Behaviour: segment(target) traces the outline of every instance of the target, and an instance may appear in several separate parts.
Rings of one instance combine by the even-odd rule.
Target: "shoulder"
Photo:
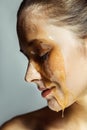
[[[6,122],[1,126],[0,130],[33,130],[34,128],[32,127],[36,127],[38,123],[38,121],[39,123],[42,116],[43,116],[44,110],[45,109],[40,109],[42,110],[39,110],[25,114],[15,117],[12,119]]]
[[[33,112],[29,113],[17,116],[7,121],[3,124],[2,125],[0,129],[1,130],[27,130],[27,129],[29,130],[33,130],[32,127],[35,119],[34,112],[32,113]]]
[[[12,119],[6,122],[1,126],[0,130],[26,130],[22,124],[22,123],[19,119],[15,118],[16,119]]]

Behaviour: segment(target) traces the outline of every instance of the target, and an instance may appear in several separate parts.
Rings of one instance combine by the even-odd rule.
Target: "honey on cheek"
[[[62,109],[63,112],[62,113],[62,117],[65,115],[63,115],[65,107],[66,108],[68,104],[69,94],[66,84],[66,75],[65,71],[64,62],[63,56],[61,52],[61,50],[58,46],[56,49],[55,47],[51,54],[49,58],[49,63],[51,71],[52,69],[53,76],[53,80],[59,83],[60,85],[60,89],[62,94],[63,92],[63,99],[61,99],[61,98],[58,94],[58,90],[57,92],[58,87],[57,86],[53,88],[52,93],[53,91],[53,95],[56,100]],[[55,107],[55,111],[58,111],[57,107],[56,109]]]
[[[42,76],[46,78],[47,79],[49,80],[47,81],[52,81],[52,77],[54,82],[55,81],[59,83],[61,88],[61,93],[63,93],[63,99],[61,99],[61,98],[58,94],[57,89],[59,88],[55,87],[57,86],[53,87],[52,93],[53,91],[53,95],[56,100],[60,106],[64,114],[64,110],[67,106],[68,102],[68,97],[69,99],[68,94],[69,94],[66,84],[66,75],[65,71],[64,62],[63,56],[61,52],[61,48],[60,50],[59,46],[55,47],[54,48],[48,56],[47,59],[42,62],[41,63],[41,59],[37,54],[37,56],[35,55],[34,61],[34,65],[38,72],[40,72]],[[58,111],[58,108],[55,108],[55,111]],[[44,81],[46,84],[47,80],[46,82],[44,78]],[[63,114],[62,115],[63,117]]]

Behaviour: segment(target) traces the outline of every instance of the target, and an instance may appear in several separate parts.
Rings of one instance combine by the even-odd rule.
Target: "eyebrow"
[[[30,41],[28,41],[28,45],[31,46],[35,43],[43,43],[43,38],[42,40],[40,39],[34,39]]]
[[[33,44],[37,43],[39,46],[39,43],[43,43],[43,38],[42,40],[40,39],[34,39],[29,41],[28,40],[27,45],[30,47],[32,47],[33,45],[36,46]],[[20,53],[21,51],[24,55],[25,54],[23,49],[21,48],[20,49]]]

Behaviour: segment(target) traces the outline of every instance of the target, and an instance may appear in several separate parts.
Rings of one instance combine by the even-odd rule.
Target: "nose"
[[[32,63],[29,63],[27,69],[25,77],[25,81],[30,82],[31,82],[35,80],[41,80],[41,75],[40,74],[35,68]]]

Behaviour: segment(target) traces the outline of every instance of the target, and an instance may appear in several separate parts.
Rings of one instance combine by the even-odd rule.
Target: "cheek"
[[[87,83],[86,84],[87,80],[87,77],[86,79],[87,75],[87,63],[86,59],[82,53],[81,55],[81,52],[76,49],[72,49],[67,56],[66,58],[65,56],[65,62],[66,78],[66,83],[69,90],[73,93],[74,97],[78,96],[80,93],[84,91]]]
[[[59,48],[56,49],[56,47],[51,53],[48,61],[50,66],[50,70],[51,70],[53,74],[52,78],[53,76],[53,80],[54,80],[60,83],[65,82],[65,73],[64,60],[61,52]]]

